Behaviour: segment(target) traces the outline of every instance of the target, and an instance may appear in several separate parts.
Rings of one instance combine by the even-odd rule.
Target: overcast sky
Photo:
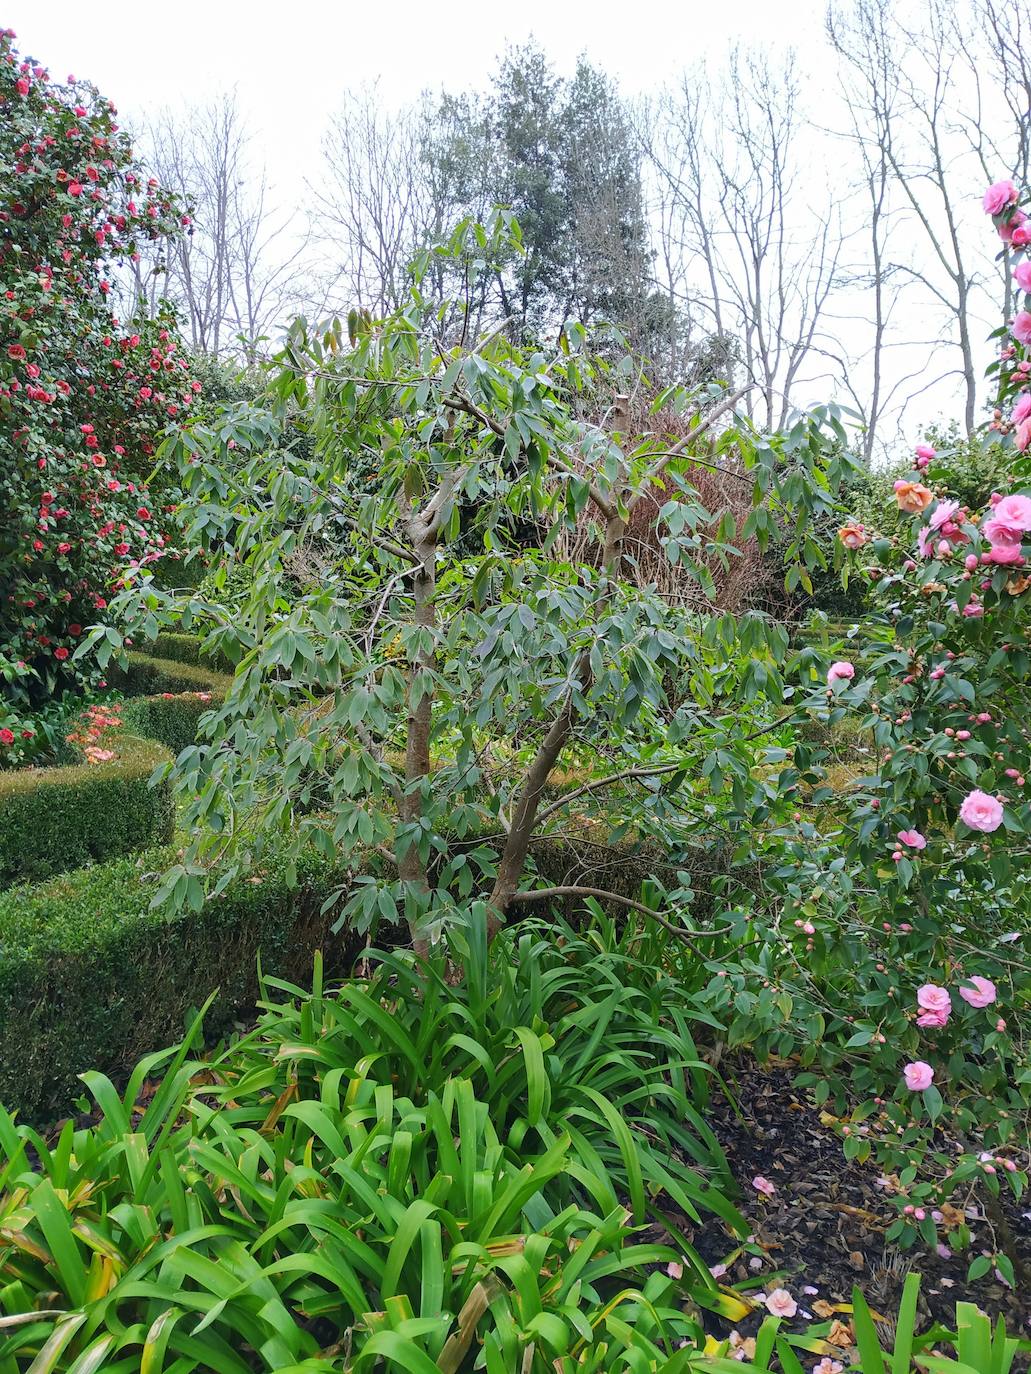
[[[378,78],[386,101],[399,106],[426,89],[482,88],[504,47],[535,36],[561,72],[571,72],[581,51],[615,77],[627,97],[652,91],[703,52],[721,52],[735,39],[774,44],[788,42],[810,57],[812,76],[819,75],[824,0],[739,0],[724,6],[698,0],[639,0],[633,4],[531,2],[520,6],[475,1],[377,0],[297,0],[288,5],[257,0],[179,0],[173,5],[136,6],[99,24],[96,9],[77,0],[7,0],[4,19],[18,34],[20,49],[48,63],[55,78],[72,73],[93,79],[126,115],[200,101],[235,86],[251,127],[261,139],[271,182],[283,192],[317,170],[320,137],[344,90]]]
[[[264,161],[275,204],[285,210],[305,204],[305,182],[320,176],[320,139],[345,90],[378,80],[385,103],[402,106],[425,89],[483,89],[504,47],[535,37],[561,73],[571,73],[580,52],[614,77],[627,98],[655,92],[700,56],[719,58],[736,39],[770,49],[791,45],[796,51],[809,109],[827,113],[834,105],[833,66],[824,37],[825,0],[735,0],[730,5],[703,0],[637,0],[633,5],[531,1],[519,7],[466,0],[348,4],[346,0],[296,0],[287,6],[259,0],[194,0],[111,11],[105,23],[83,0],[7,0],[3,20],[16,30],[20,50],[45,62],[58,80],[71,73],[92,79],[115,102],[129,125],[164,108],[200,103],[235,87],[259,164]],[[953,408],[954,382],[925,395],[904,419],[907,430]]]

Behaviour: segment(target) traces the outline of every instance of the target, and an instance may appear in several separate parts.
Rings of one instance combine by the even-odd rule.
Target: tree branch
[[[511,902],[524,902],[544,901],[567,896],[591,897],[605,901],[612,901],[637,911],[655,920],[668,931],[690,945],[694,939],[707,939],[728,933],[734,928],[730,925],[722,926],[709,931],[703,931],[679,927],[655,910],[636,900],[611,891],[587,886],[571,885],[560,885],[540,889],[520,890],[513,894]]]

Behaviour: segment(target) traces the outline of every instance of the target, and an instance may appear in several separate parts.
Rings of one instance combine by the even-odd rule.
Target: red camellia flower
[[[114,294],[106,270],[114,239],[129,228],[131,189],[147,179],[137,174],[129,138],[112,123],[107,101],[53,84],[42,66],[20,63],[10,33],[0,28],[0,484],[5,538],[0,539],[0,643],[10,661],[21,661],[27,669],[4,685],[4,700],[18,714],[43,707],[50,696],[95,684],[102,676],[94,658],[75,659],[85,624],[110,618],[109,598],[167,548],[143,481],[163,417],[138,397],[151,357],[163,359],[170,347],[179,350],[174,328],[166,318],[117,320],[109,298]],[[159,186],[149,188],[145,205],[159,208],[146,230],[156,241],[177,233],[182,206]],[[177,372],[176,401],[192,379]],[[114,256],[128,255],[131,245],[116,241]],[[26,93],[31,107],[31,120],[19,111]]]
[[[13,744],[15,737],[12,731],[8,728],[0,728],[0,743],[7,745]]]

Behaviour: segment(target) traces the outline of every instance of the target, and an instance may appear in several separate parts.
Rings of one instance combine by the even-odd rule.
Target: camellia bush
[[[182,228],[179,206],[138,168],[112,107],[93,86],[73,79],[58,84],[36,62],[19,59],[10,30],[0,34],[0,465],[0,766],[15,762],[35,744],[39,708],[80,691],[97,676],[96,661],[75,657],[85,626],[105,622],[112,592],[163,554],[162,511],[154,509],[145,486],[158,433],[189,406],[195,391],[170,320],[121,324],[112,311],[112,275],[142,239],[159,239]]]
[[[799,704],[817,728],[796,745],[780,786],[799,801],[790,823],[769,829],[762,842],[768,874],[761,898],[746,906],[759,952],[730,957],[701,995],[704,1005],[732,1025],[733,1039],[779,1055],[796,1055],[850,1158],[875,1161],[900,1213],[886,1238],[962,1251],[973,1245],[971,1279],[993,1269],[1011,1286],[1026,1280],[999,1195],[1004,1187],[1020,1197],[1027,1183],[1031,1118],[1031,1064],[1026,1037],[1031,971],[1027,949],[1031,903],[1031,644],[1031,310],[1024,308],[1002,333],[997,406],[985,436],[1000,483],[975,509],[954,493],[969,487],[969,449],[918,445],[912,467],[885,495],[885,535],[869,519],[848,521],[839,532],[846,573],[867,585],[869,613],[818,679],[815,663]],[[991,187],[984,200],[1008,246],[1017,284],[1031,291],[1028,221],[1012,182]],[[845,784],[832,773],[835,736],[853,742],[853,765]]]

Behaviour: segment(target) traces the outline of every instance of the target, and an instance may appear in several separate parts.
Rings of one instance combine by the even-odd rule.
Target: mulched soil
[[[922,1276],[918,1330],[935,1320],[953,1328],[956,1301],[973,1301],[993,1319],[1003,1314],[1011,1335],[1031,1336],[1031,1284],[1018,1282],[1015,1292],[991,1273],[971,1284],[965,1279],[970,1259],[983,1248],[992,1249],[992,1228],[980,1209],[968,1217],[974,1247],[964,1255],[947,1259],[921,1245],[904,1252],[885,1242],[884,1233],[898,1214],[873,1165],[846,1162],[839,1137],[820,1121],[819,1112],[793,1082],[790,1071],[747,1063],[723,1067],[744,1119],[740,1119],[721,1095],[708,1115],[709,1124],[721,1140],[744,1195],[742,1209],[754,1224],[754,1240],[763,1250],[759,1267],[748,1253],[734,1260],[720,1281],[767,1291],[783,1285],[799,1303],[799,1315],[786,1325],[799,1332],[811,1324],[801,1313],[811,1312],[813,1321],[826,1321],[831,1315],[812,1308],[850,1302],[853,1285],[858,1283],[872,1309],[893,1318],[907,1273],[913,1268]],[[1026,1272],[1031,1274],[1031,1194],[1018,1203],[1004,1190],[1004,1211]],[[709,1220],[696,1233],[693,1243],[708,1264],[719,1264],[728,1257],[728,1241]],[[758,1174],[773,1183],[777,1191],[770,1199],[759,1195],[750,1183]],[[759,1322],[754,1317],[740,1324],[742,1334],[751,1333]]]

